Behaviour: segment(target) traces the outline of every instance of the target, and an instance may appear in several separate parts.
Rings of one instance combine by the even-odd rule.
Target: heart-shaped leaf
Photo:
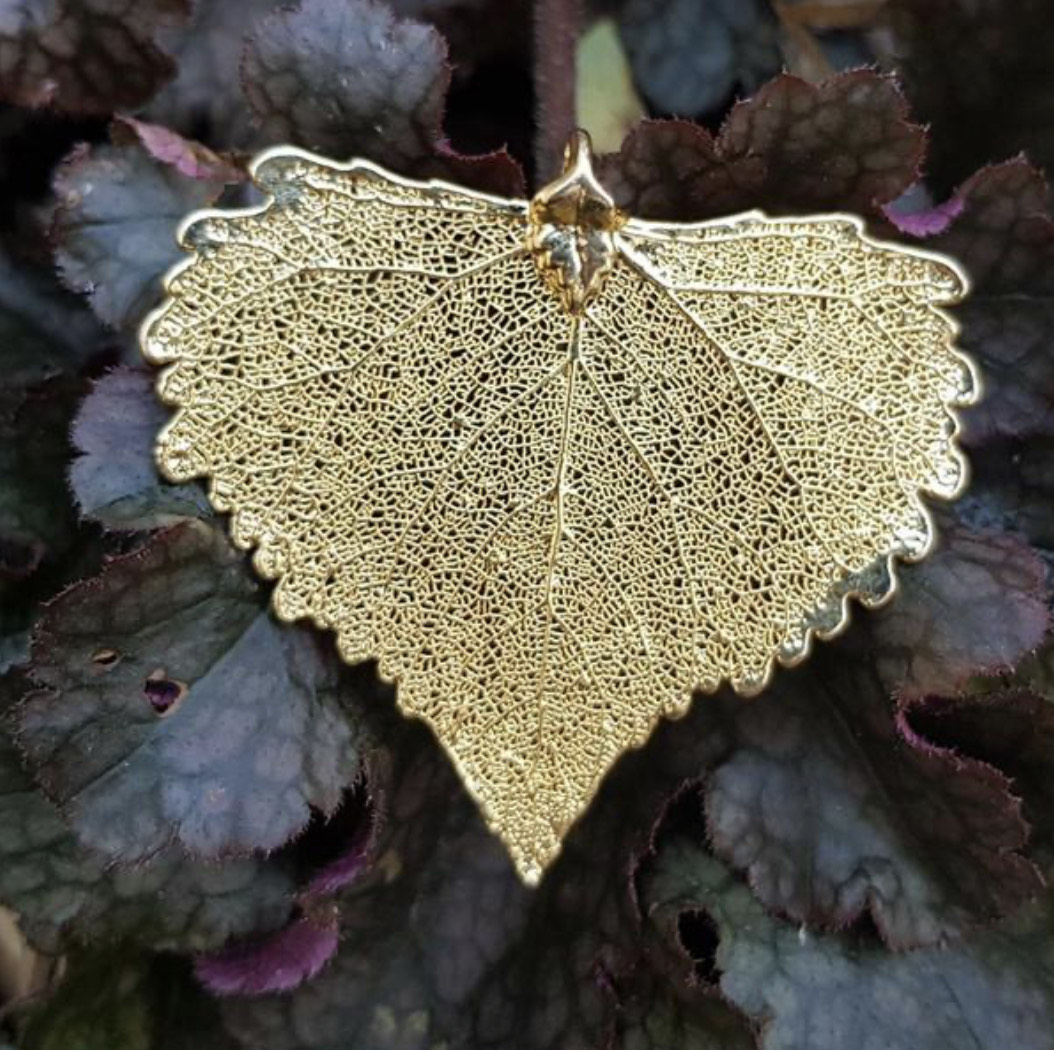
[[[658,716],[683,712],[695,687],[758,691],[776,660],[791,664],[844,623],[850,593],[873,605],[890,591],[890,557],[924,554],[932,531],[919,494],[952,497],[964,480],[950,409],[973,400],[973,373],[950,346],[951,328],[936,304],[957,298],[961,280],[944,262],[871,242],[849,219],[742,220],[684,228],[623,221],[594,179],[585,151],[529,206],[395,177],[364,161],[342,167],[299,153],[270,153],[254,174],[273,202],[249,216],[211,215],[191,225],[184,241],[199,254],[170,284],[170,299],[143,334],[148,358],[167,365],[162,395],[182,408],[162,437],[159,458],[173,481],[209,474],[214,506],[231,511],[235,542],[258,548],[254,565],[280,582],[274,597],[278,614],[336,628],[342,655],[351,662],[377,656],[383,676],[399,680],[401,706],[431,723],[528,879],[537,880],[616,755],[646,739]],[[560,218],[584,194],[608,231]],[[585,237],[584,281],[562,263],[579,248]]]

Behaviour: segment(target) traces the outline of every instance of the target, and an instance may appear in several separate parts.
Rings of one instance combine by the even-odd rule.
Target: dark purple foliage
[[[899,0],[814,4],[727,0],[546,0],[532,37],[529,0],[18,0],[0,16],[0,543],[0,896],[33,946],[68,959],[60,987],[21,1010],[0,1002],[0,1045],[32,1050],[551,1050],[1054,1050],[1054,642],[1050,620],[1054,533],[1054,221],[1045,170],[1054,165],[1054,40],[1046,0]],[[250,152],[281,141],[505,195],[523,195],[547,173],[576,97],[574,25],[608,17],[648,117],[601,143],[600,172],[622,206],[641,216],[694,222],[758,207],[774,215],[853,211],[877,234],[955,256],[974,288],[955,316],[984,377],[986,399],[964,419],[974,478],[966,499],[939,513],[940,545],[925,562],[899,568],[899,594],[748,705],[724,693],[703,699],[616,766],[539,889],[524,889],[431,734],[402,718],[371,667],[343,668],[317,631],[280,625],[266,611],[267,590],[228,542],[201,486],[165,484],[154,469],[152,443],[167,415],[137,354],[134,329],[160,296],[160,275],[181,257],[173,233],[185,213],[209,204],[253,204],[246,173]]]

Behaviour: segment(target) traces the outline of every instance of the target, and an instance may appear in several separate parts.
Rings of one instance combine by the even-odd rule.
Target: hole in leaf
[[[694,975],[699,982],[709,985],[715,985],[720,981],[721,973],[716,962],[716,954],[720,938],[716,925],[713,920],[704,910],[691,910],[680,914],[678,921],[678,937],[681,944],[692,960]]]
[[[165,670],[159,668],[151,673],[144,683],[143,691],[151,706],[156,714],[163,717],[171,714],[186,695],[188,688],[185,683],[168,678]]]
[[[38,544],[24,544],[11,540],[0,541],[0,575],[16,578],[20,578],[28,575],[39,565],[44,553],[43,547]]]
[[[94,652],[90,658],[93,665],[103,671],[111,669],[117,665],[121,660],[123,655],[120,651],[112,648],[104,647]]]
[[[884,940],[876,924],[870,908],[867,908],[842,931],[842,936],[852,942],[857,949],[884,947]]]

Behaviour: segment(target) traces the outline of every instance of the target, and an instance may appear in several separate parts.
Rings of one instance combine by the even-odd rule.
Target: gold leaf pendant
[[[233,538],[273,580],[276,614],[334,629],[345,660],[378,659],[381,675],[397,683],[400,707],[430,724],[527,882],[536,883],[617,756],[645,741],[659,717],[683,714],[693,693],[728,683],[745,695],[764,688],[775,661],[790,665],[845,624],[849,595],[873,606],[892,593],[892,558],[918,559],[931,545],[932,524],[920,496],[954,497],[966,481],[953,408],[973,402],[978,384],[969,361],[952,347],[955,325],[938,307],[961,299],[966,281],[950,260],[869,239],[856,218],[838,215],[776,220],[754,213],[694,225],[639,221],[622,213],[592,174],[588,139],[580,133],[569,146],[565,173],[527,203],[395,176],[366,161],[339,164],[286,147],[264,153],[254,164],[254,180],[270,199],[262,208],[192,215],[180,238],[193,257],[167,278],[168,299],[144,324],[141,344],[149,361],[165,366],[160,395],[179,409],[158,440],[159,467],[174,482],[206,475],[215,509],[230,512]]]

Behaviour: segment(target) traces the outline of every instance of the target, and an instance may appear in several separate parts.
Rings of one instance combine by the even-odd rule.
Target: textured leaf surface
[[[735,721],[769,698],[721,711],[714,701],[697,704],[682,722],[663,725],[646,748],[623,758],[542,885],[526,897],[457,786],[412,725],[406,731],[416,743],[389,736],[397,769],[381,782],[388,797],[388,824],[376,844],[375,859],[349,892],[338,898],[343,916],[340,950],[329,968],[290,995],[231,1001],[224,1011],[232,1031],[252,1050],[379,1050],[394,1043],[408,1050],[445,1044],[456,1050],[592,1049],[598,1046],[692,1050],[745,1050],[755,1044],[749,1028],[735,1009],[716,996],[703,976],[690,979],[652,951],[635,906],[633,873],[667,798],[688,780],[697,781],[758,746]],[[984,877],[1017,879],[1013,854],[1000,859],[999,827],[1020,842],[1022,828],[1000,777],[941,753],[915,755],[916,742],[891,731],[889,700],[869,686],[860,708],[847,708],[844,723],[820,704],[806,712],[790,746],[800,742],[830,798],[830,825],[807,818],[811,841],[790,852],[783,876],[807,887],[813,851],[851,871],[854,848],[875,882],[891,892],[871,903],[896,918],[902,931],[913,937],[975,909],[971,922],[992,914],[981,900],[991,889]],[[903,821],[914,821],[914,834],[923,836],[928,816],[958,865],[954,873],[924,869],[943,862],[936,846],[918,846],[926,859],[920,862]],[[775,690],[797,713],[813,694],[803,700],[781,691],[797,678],[815,673],[811,665],[780,680]],[[777,753],[772,764],[810,784],[810,770]],[[849,772],[835,772],[838,753],[849,756],[855,742],[859,754]],[[947,833],[958,821],[965,836],[977,833],[976,851]],[[883,873],[872,854],[892,847],[897,853]],[[794,830],[769,805],[778,831],[793,837]],[[840,816],[836,799],[841,791],[857,809]],[[910,815],[902,819],[899,802],[911,792],[915,788]],[[818,722],[819,745],[809,747],[810,721]],[[841,682],[824,683],[842,706]],[[833,648],[828,666],[842,674]],[[854,715],[858,723],[855,737],[846,725]],[[855,797],[852,785],[869,784]],[[876,960],[889,950],[874,946]]]
[[[141,145],[126,143],[80,148],[58,171],[54,182],[58,206],[53,227],[57,265],[68,287],[87,294],[97,315],[108,324],[119,328],[134,326],[159,294],[159,278],[179,257],[171,242],[171,231],[190,210],[215,202],[225,185],[225,177],[189,178],[177,166],[156,159]]]
[[[909,122],[903,98],[892,80],[864,70],[835,76],[818,87],[786,74],[766,83],[756,94],[734,106],[716,137],[699,125],[681,121],[644,121],[629,134],[619,153],[601,157],[597,168],[621,206],[647,218],[688,220],[707,219],[758,206],[778,215],[843,210],[865,214],[900,195],[916,178],[925,142],[923,130]]]
[[[216,948],[229,937],[280,926],[289,913],[292,885],[286,872],[251,858],[218,865],[192,861],[178,849],[166,849],[146,863],[114,872],[108,857],[79,846],[57,807],[42,796],[23,767],[6,721],[0,723],[0,900],[20,913],[20,923],[29,940],[42,951],[57,953],[78,944],[123,938],[150,947],[201,951]],[[10,679],[3,685],[5,705],[16,692]]]
[[[324,0],[306,0],[293,11],[282,11],[268,19],[252,37],[246,52],[243,71],[246,92],[268,141],[287,142],[339,158],[368,157],[395,169],[424,177],[442,177],[511,196],[523,192],[523,178],[519,167],[504,151],[479,157],[460,157],[444,143],[442,129],[443,109],[450,76],[445,42],[436,30],[424,24],[395,18],[390,8],[376,0],[351,0],[337,5]]]
[[[777,23],[769,7],[758,0],[624,0],[619,10],[620,26],[639,86],[654,106],[665,112],[686,116],[702,115],[727,102],[734,93],[749,94],[780,69],[781,63],[777,41]]]
[[[605,786],[598,803],[573,833],[552,877],[531,895],[523,892],[504,853],[486,833],[479,816],[419,727],[409,726],[388,736],[394,755],[384,781],[388,821],[377,842],[374,863],[339,901],[342,914],[341,946],[335,961],[314,980],[289,995],[229,1001],[224,1010],[229,1026],[245,1046],[261,1050],[380,1050],[395,1044],[407,1050],[425,1050],[439,1044],[462,1050],[526,1050],[531,1047],[582,1050],[611,1045],[634,1050],[661,1044],[664,1034],[685,1033],[679,1050],[745,1050],[753,1044],[736,1013],[720,1003],[700,1002],[644,965],[631,885],[635,856],[646,849],[650,830],[670,790],[721,748],[720,732],[708,736],[660,733],[660,751],[632,753]]]
[[[1019,846],[1023,830],[1004,780],[972,761],[958,761],[892,729],[889,699],[868,681],[866,664],[846,674],[838,647],[817,654],[831,677],[817,690],[790,695],[795,680],[812,679],[820,669],[812,664],[779,680],[773,697],[742,704],[697,703],[682,722],[663,724],[645,748],[626,756],[609,777],[541,887],[525,896],[452,777],[416,726],[384,736],[394,753],[394,769],[377,780],[387,799],[387,823],[376,842],[373,861],[339,902],[342,913],[341,946],[331,966],[290,995],[231,1001],[224,1011],[232,1031],[252,1050],[377,1050],[394,1044],[412,1050],[444,1043],[455,1050],[595,1049],[743,1050],[754,1045],[750,1029],[736,1010],[715,995],[707,977],[686,975],[653,950],[634,897],[636,859],[647,851],[652,830],[671,794],[773,741],[770,772],[783,768],[785,778],[764,795],[774,826],[793,845],[781,874],[791,884],[807,888],[810,874],[821,887],[828,863],[849,871],[862,903],[864,874],[852,871],[854,854],[876,890],[871,904],[895,919],[905,937],[991,917],[990,905],[1012,907],[1017,901],[990,883],[1004,877],[1018,886],[1020,858],[1001,854],[1000,834]],[[803,838],[776,811],[779,793],[812,783],[830,823],[806,814]],[[801,763],[778,749],[780,729]],[[769,703],[775,722],[770,735],[760,710]],[[937,833],[941,845],[910,841]],[[807,807],[812,799],[787,799],[785,805]],[[889,951],[875,945],[865,963]],[[786,927],[797,944],[799,924]],[[786,703],[793,716],[779,718]],[[863,694],[855,707],[852,688]]]
[[[184,18],[190,8],[187,0],[10,0],[0,14],[0,93],[5,101],[25,106],[51,106],[74,114],[105,115],[116,109],[141,105],[174,71],[173,63],[153,42],[158,28]]]
[[[219,533],[204,524],[190,523],[157,535],[139,551],[108,563],[100,576],[73,587],[51,603],[37,631],[30,671],[43,688],[20,708],[21,743],[37,776],[66,810],[80,838],[121,861],[144,858],[173,841],[203,856],[278,847],[308,823],[310,805],[331,812],[359,768],[352,727],[336,705],[336,670],[307,632],[280,629],[263,609],[260,589]]]
[[[1050,334],[1054,327],[1054,220],[1051,216],[1049,189],[1042,175],[1022,158],[979,171],[956,192],[957,213],[944,232],[925,243],[954,256],[963,264],[973,284],[971,295],[956,312],[963,325],[962,346],[976,356],[985,377],[985,398],[968,420],[964,436],[977,443],[999,436],[1054,435],[1054,353]]]
[[[682,837],[667,841],[641,889],[651,919],[671,940],[677,937],[678,918],[687,911],[704,911],[715,921],[720,939],[716,952],[720,990],[758,1026],[762,1050],[842,1050],[849,1045],[864,1050],[907,1047],[922,1050],[997,1050],[1011,1045],[1046,1050],[1054,1045],[1054,954],[1051,933],[1054,917],[1049,899],[1034,903],[1005,924],[975,935],[966,943],[896,954],[852,931],[842,934],[815,934],[768,916],[747,888],[699,846]]]
[[[234,1045],[221,1029],[214,1003],[194,983],[182,961],[169,957],[98,949],[72,958],[69,972],[45,1010],[32,1020],[21,1044],[24,1050],[219,1050],[233,1050]]]
[[[159,40],[178,65],[178,74],[156,94],[145,111],[150,119],[186,135],[191,135],[217,148],[238,148],[261,147],[267,144],[252,119],[252,111],[242,90],[240,67],[247,40],[258,28],[263,19],[281,6],[281,0],[196,0],[189,20],[185,24],[162,33]]]
[[[397,181],[372,167],[344,171],[302,154],[278,154],[256,171],[276,203],[248,217],[205,217],[186,232],[199,257],[173,279],[169,304],[151,321],[144,343],[152,361],[177,364],[164,375],[163,395],[183,408],[162,438],[161,460],[174,481],[209,474],[215,506],[232,510],[235,542],[257,546],[256,568],[281,581],[274,595],[279,616],[336,628],[347,661],[379,656],[382,675],[399,681],[402,708],[429,720],[528,877],[536,879],[616,755],[645,739],[659,714],[683,711],[692,689],[730,680],[743,692],[763,686],[776,657],[791,663],[806,651],[811,631],[828,634],[843,622],[847,592],[874,603],[889,591],[889,555],[917,556],[928,547],[930,527],[917,493],[952,496],[963,478],[947,406],[970,403],[973,379],[950,348],[948,322],[933,305],[956,298],[959,278],[942,263],[873,245],[847,220],[770,222],[750,219],[683,232],[628,223],[619,231],[604,289],[578,319],[545,284],[530,251],[523,204]]]
[[[70,484],[81,513],[111,529],[128,530],[156,528],[186,518],[206,518],[212,514],[203,489],[196,485],[169,485],[158,476],[153,453],[157,433],[166,414],[153,395],[154,375],[122,367],[99,379],[82,403],[71,432],[76,456],[69,470]]]
[[[901,724],[879,676],[864,662],[836,650],[815,655],[809,666],[780,680],[766,696],[749,705],[724,697],[715,713],[734,746],[706,780],[706,808],[710,838],[717,853],[745,871],[758,898],[778,913],[810,926],[844,927],[868,910],[886,942],[899,949],[937,943],[977,923],[1008,914],[1040,889],[1038,873],[1020,853],[1027,831],[1003,777],[990,768],[929,747]]]
[[[1042,642],[1050,622],[1047,568],[1038,554],[1021,538],[1011,533],[952,526],[941,529],[939,548],[922,564],[906,567],[901,577],[902,593],[897,602],[869,617],[868,632],[860,641],[874,653],[875,663],[886,685],[906,697],[930,693],[954,695],[971,676],[1006,671]]]
[[[341,950],[317,978],[290,995],[225,1003],[229,1027],[245,1045],[265,1050],[315,1048],[371,1050],[393,1045],[423,1049],[454,1035],[469,1021],[473,997],[489,970],[521,929],[527,898],[498,843],[487,834],[477,814],[420,727],[410,726],[390,739],[398,745],[398,764],[385,780],[390,824],[377,845],[377,861],[342,899]]]

